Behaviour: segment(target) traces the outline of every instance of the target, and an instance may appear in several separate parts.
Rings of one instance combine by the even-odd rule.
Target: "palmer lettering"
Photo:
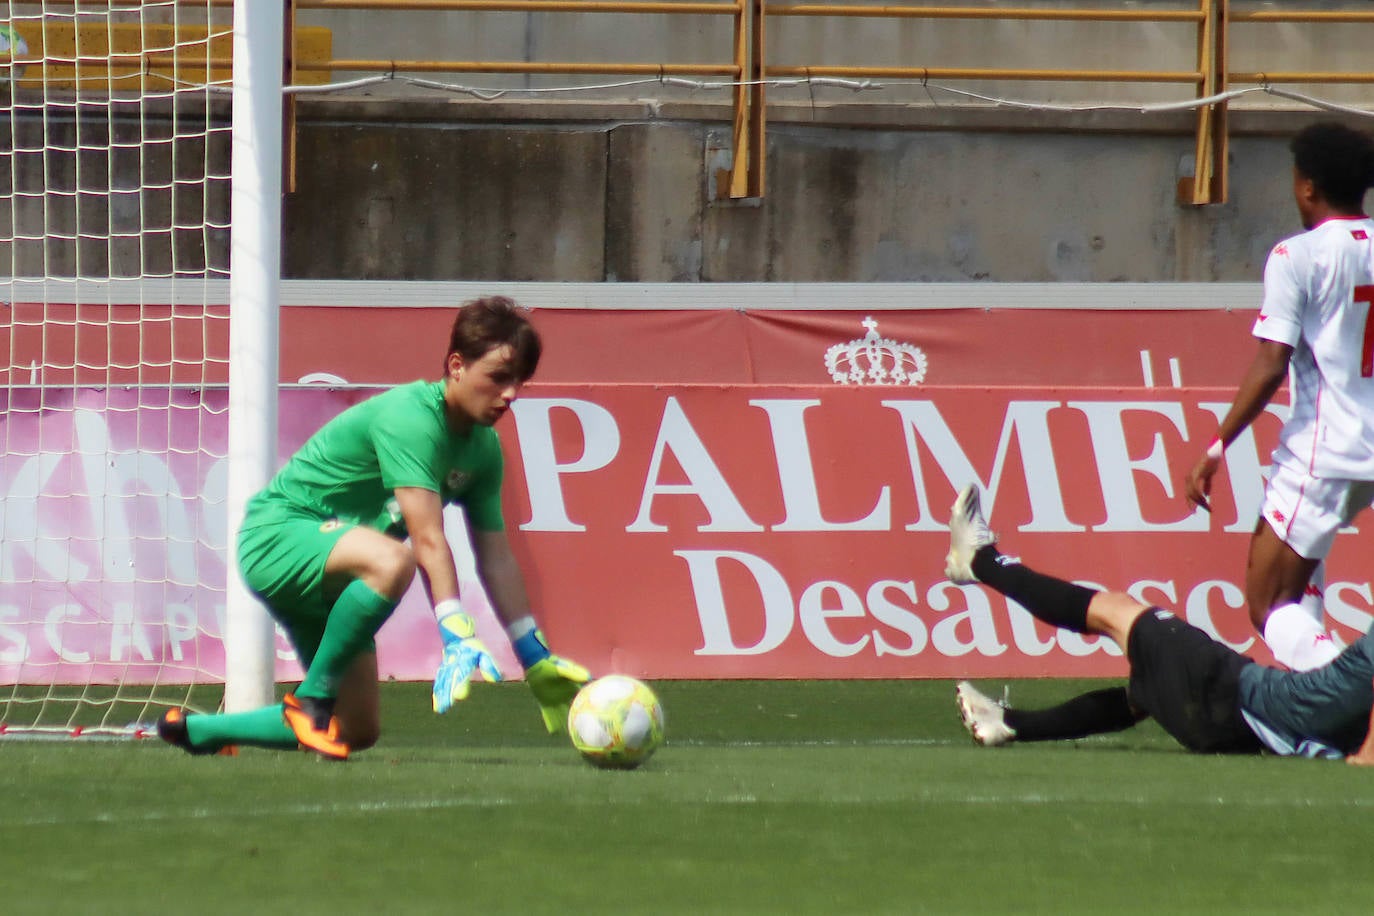
[[[776,466],[786,513],[784,520],[771,529],[778,532],[807,531],[886,530],[890,529],[890,487],[879,487],[874,508],[863,518],[848,522],[831,522],[823,517],[811,448],[803,415],[806,410],[821,404],[821,400],[758,399],[749,401],[750,405],[763,409],[768,417]]]
[[[625,530],[632,532],[667,531],[667,527],[653,522],[651,515],[654,497],[666,494],[696,496],[707,511],[710,521],[697,530],[713,532],[737,532],[762,531],[763,527],[749,517],[675,397],[669,397],[666,401],[645,480],[637,516]],[[668,450],[672,453],[688,478],[685,484],[666,484],[661,481],[664,458]]]
[[[984,505],[991,514],[1007,465],[1007,455],[1014,434],[1019,445],[1031,506],[1031,519],[1018,530],[1025,532],[1075,532],[1086,530],[1067,518],[1057,465],[1048,427],[1048,413],[1062,405],[1057,401],[1013,401],[1008,404],[990,473],[985,475],[978,471],[933,401],[883,400],[882,406],[896,411],[901,419],[914,494],[919,510],[917,520],[905,526],[906,531],[944,531],[943,512],[932,512],[919,449],[922,443],[954,491],[968,481],[977,481],[984,491]]]
[[[1175,531],[1208,531],[1209,515],[1200,507],[1173,522],[1155,523],[1146,520],[1140,506],[1138,480],[1141,475],[1153,477],[1169,498],[1174,501],[1173,474],[1164,455],[1163,436],[1156,431],[1151,438],[1151,451],[1143,457],[1132,458],[1126,440],[1125,415],[1129,412],[1152,414],[1168,419],[1183,441],[1188,440],[1182,404],[1138,401],[1104,402],[1075,401],[1067,404],[1069,408],[1079,411],[1086,417],[1096,458],[1100,489],[1107,507],[1107,519],[1093,530],[1100,531],[1158,532]],[[1174,504],[1184,505],[1179,498]]]
[[[592,472],[606,467],[616,456],[620,449],[619,427],[610,411],[590,401],[568,398],[524,398],[513,403],[512,408],[521,444],[521,454],[533,516],[523,529],[537,531],[586,531],[585,525],[573,522],[568,516],[562,483],[563,475]],[[553,415],[556,410],[567,411],[580,428],[583,448],[578,458],[559,462],[555,454]]]
[[[755,533],[944,532],[944,505],[932,505],[932,489],[941,501],[966,481],[976,481],[984,489],[986,510],[1003,526],[1010,523],[994,511],[1004,482],[1013,474],[1023,478],[1030,516],[1017,522],[1017,533],[1068,534],[1086,532],[1188,533],[1209,531],[1209,517],[1200,510],[1188,511],[1175,490],[1178,456],[1203,435],[1189,433],[1186,404],[1176,401],[1013,400],[1006,402],[990,465],[971,459],[968,439],[986,439],[986,424],[963,422],[955,429],[934,399],[881,400],[877,403],[899,421],[893,425],[876,412],[841,471],[851,489],[845,504],[862,508],[845,516],[825,507],[835,496],[821,481],[814,456],[816,437],[826,437],[835,412],[852,408],[817,398],[752,398],[746,402],[760,422],[753,442],[764,433],[772,454],[739,461],[741,429],[720,422],[718,402],[703,410],[706,425],[692,415],[693,400],[687,392],[663,396],[651,445],[628,444],[614,408],[579,398],[524,398],[513,404],[531,515],[521,527],[526,532],[581,532],[621,515],[620,527],[631,535],[681,531],[685,514],[659,510],[670,500],[694,500],[702,516],[690,525],[701,533]],[[1074,519],[1066,506],[1062,448],[1055,436],[1066,428],[1090,442],[1096,477],[1090,484],[1106,510],[1105,519]],[[1253,436],[1248,430],[1227,452],[1228,480],[1239,512],[1228,530],[1248,530],[1258,512],[1264,472]],[[569,512],[569,492],[579,487],[595,495],[582,499],[583,517]],[[1195,406],[1216,417],[1227,405],[1208,402]],[[735,456],[733,478],[718,456]],[[783,516],[770,524],[771,505],[780,502]],[[912,506],[906,519],[896,517],[894,505]],[[1072,485],[1080,492],[1089,481],[1076,474]],[[1147,490],[1155,509],[1152,515],[1145,510]],[[910,480],[910,489],[898,487],[902,473]],[[555,428],[558,414],[566,417],[565,428]],[[739,466],[748,467],[748,479],[741,479]],[[607,398],[623,410],[625,402]]]

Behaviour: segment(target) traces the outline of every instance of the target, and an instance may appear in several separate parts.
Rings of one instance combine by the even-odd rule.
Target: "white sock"
[[[1277,660],[1292,670],[1301,671],[1318,667],[1332,660],[1340,653],[1328,632],[1299,604],[1293,603],[1272,609],[1265,624],[1263,638]]]

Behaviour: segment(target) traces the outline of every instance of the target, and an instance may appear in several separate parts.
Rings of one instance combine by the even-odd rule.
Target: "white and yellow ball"
[[[592,681],[582,688],[571,704],[568,720],[568,729],[573,745],[588,762],[601,768],[632,769],[646,761],[662,743],[664,738],[664,717],[661,705],[653,690],[637,679],[622,675],[610,675]]]

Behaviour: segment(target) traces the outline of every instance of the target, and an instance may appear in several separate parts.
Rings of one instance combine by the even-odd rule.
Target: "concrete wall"
[[[779,110],[769,124],[766,195],[743,203],[716,201],[711,180],[729,146],[728,110],[635,113],[615,106],[576,112],[427,104],[413,101],[365,106],[325,101],[300,105],[295,190],[285,196],[283,267],[286,278],[673,282],[944,281],[1254,281],[1271,244],[1298,229],[1290,194],[1288,135],[1317,116],[1311,112],[1233,118],[1230,200],[1201,209],[1176,203],[1176,182],[1192,170],[1190,118],[1045,121],[1026,131],[1021,121],[972,111],[898,109],[871,126],[868,112]],[[99,275],[111,258],[117,274],[222,272],[228,265],[228,231],[178,231],[150,246],[131,235],[142,225],[170,224],[174,195],[185,220],[207,205],[216,221],[227,222],[228,182],[216,179],[207,198],[194,180],[140,193],[109,193],[104,183],[136,188],[135,172],[120,177],[125,148],[95,146],[82,155],[83,193],[40,194],[43,187],[76,188],[76,156],[58,151],[0,156],[0,184],[24,193],[0,196],[0,222],[13,227],[13,243],[0,239],[0,257],[20,276]],[[16,117],[15,137],[25,150],[37,150],[42,138],[70,144],[76,136],[72,120]],[[164,148],[191,146],[182,162],[227,174],[229,134],[214,130],[206,140],[182,139]],[[135,125],[118,121],[83,132],[84,140],[134,136]],[[169,162],[143,165],[145,177],[171,176]]]
[[[1064,112],[980,105],[910,80],[859,91],[812,84],[769,89],[766,196],[743,204],[715,200],[712,176],[729,162],[729,94],[650,83],[546,96],[516,91],[493,101],[396,83],[297,98],[296,188],[285,200],[283,271],[290,278],[601,281],[1245,281],[1257,279],[1267,248],[1298,227],[1289,196],[1287,136],[1318,113],[1268,95],[1233,103],[1230,200],[1197,209],[1176,203],[1176,182],[1192,172],[1194,113],[1112,109]],[[122,182],[119,146],[100,151],[103,136],[134,137],[139,124],[118,114],[83,125],[83,171],[91,193],[27,197],[44,186],[75,188],[76,156],[58,151],[38,154],[43,139],[70,144],[78,133],[74,119],[31,93],[34,108],[12,108],[11,155],[0,157],[0,184],[24,193],[0,196],[0,222],[16,226],[8,244],[15,274],[99,271],[109,255],[121,271],[185,273],[227,265],[227,232],[177,233],[169,253],[151,256],[133,240],[98,241],[170,215],[174,194],[195,196],[193,180],[170,191],[103,196],[102,181]],[[774,62],[952,66],[1190,68],[1194,50],[1191,25],[792,19],[770,25],[769,55]],[[302,10],[301,23],[330,28],[337,58],[701,61],[729,57],[727,18]],[[1358,70],[1366,65],[1372,24],[1235,26],[1231,66],[1268,70]],[[963,84],[967,87],[1047,101],[1114,100],[1127,106],[1192,96],[1186,85]],[[185,161],[227,170],[228,132],[188,140],[185,114],[175,129],[150,116],[143,129],[177,136]],[[605,79],[448,74],[447,82],[543,88]],[[1315,86],[1317,94],[1367,103],[1367,89]],[[227,207],[227,182],[219,181],[206,204],[218,214]],[[216,102],[207,127],[224,127],[229,106]],[[1142,8],[1180,8],[1189,4],[1134,0]],[[177,209],[193,213],[202,201],[177,199]],[[1336,0],[1314,0],[1311,9],[1337,9]],[[153,162],[149,174],[171,173],[171,164]]]
[[[1186,119],[1148,131],[1071,122],[1023,132],[944,111],[941,123],[878,127],[780,121],[769,125],[766,196],[747,203],[718,202],[709,194],[715,154],[729,142],[727,125],[708,120],[596,121],[367,120],[326,105],[301,120],[297,188],[286,200],[284,270],[292,278],[608,281],[1249,281],[1257,279],[1270,245],[1298,229],[1291,193],[1287,136],[1313,114],[1276,115],[1233,136],[1231,197],[1227,204],[1196,209],[1176,203],[1176,181],[1191,170],[1193,139]]]

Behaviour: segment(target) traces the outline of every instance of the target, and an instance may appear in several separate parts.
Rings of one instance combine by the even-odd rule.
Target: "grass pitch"
[[[444,718],[429,713],[428,684],[384,686],[384,744],[344,764],[327,764],[304,754],[246,750],[237,758],[192,758],[158,743],[0,742],[0,913],[280,913],[755,914],[1368,912],[1374,897],[1374,773],[1328,762],[1189,756],[1151,724],[1114,736],[1064,744],[985,749],[971,745],[959,724],[949,681],[659,682],[667,713],[669,742],[644,768],[630,772],[597,771],[583,763],[566,743],[543,735],[534,703],[522,685],[479,685],[470,699]],[[1059,701],[1094,682],[1014,683],[1011,696],[1027,705]]]

